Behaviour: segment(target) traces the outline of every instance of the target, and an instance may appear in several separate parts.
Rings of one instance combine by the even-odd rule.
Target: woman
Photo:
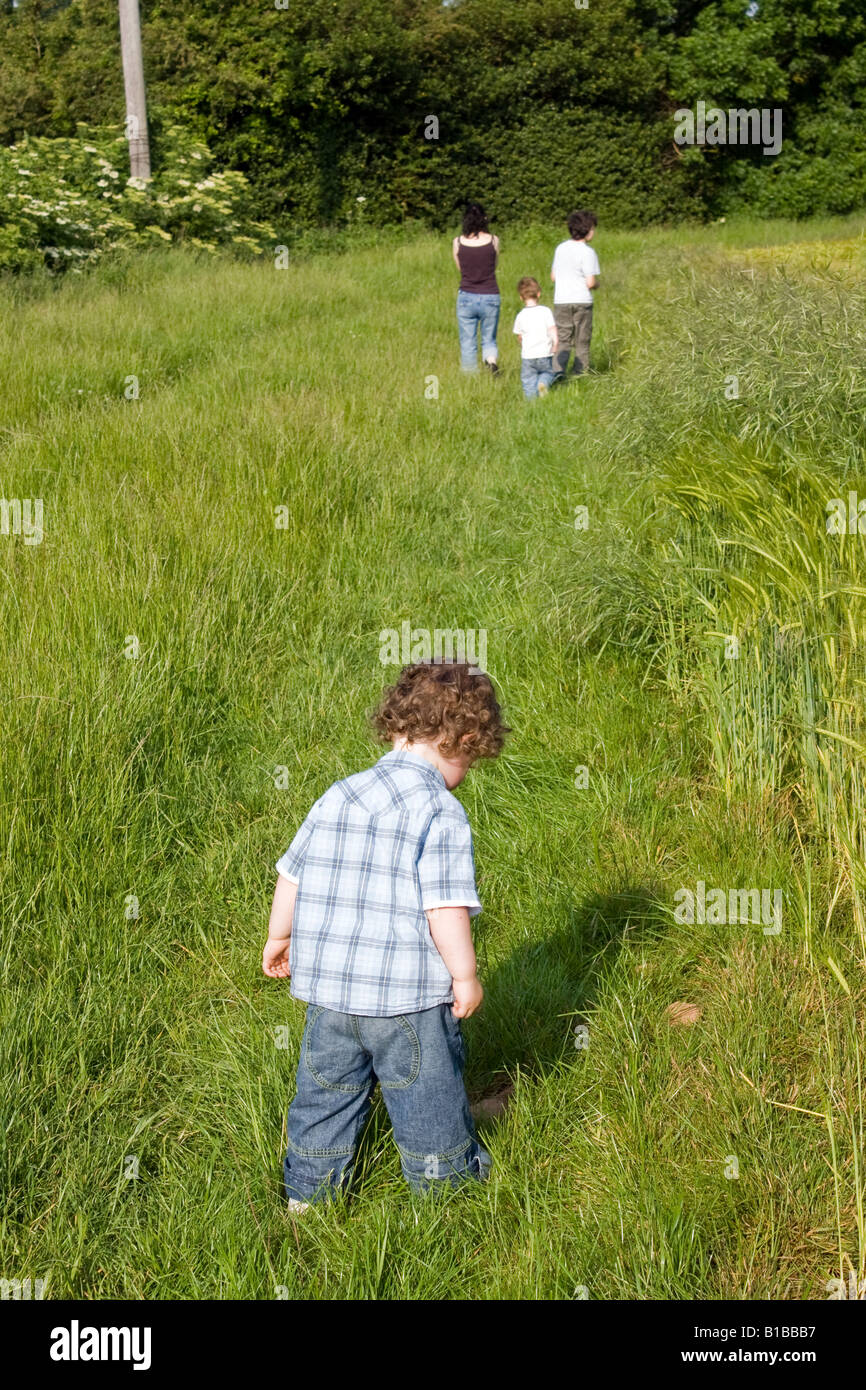
[[[461,276],[457,299],[457,317],[460,341],[461,366],[464,371],[475,371],[477,367],[477,327],[481,327],[481,351],[484,364],[493,374],[498,372],[498,353],[496,339],[501,300],[495,272],[499,254],[499,238],[490,234],[484,209],[477,202],[469,202],[463,220],[462,235],[454,238],[452,249],[453,257]]]

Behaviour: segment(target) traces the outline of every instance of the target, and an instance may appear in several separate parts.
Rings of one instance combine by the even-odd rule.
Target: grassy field
[[[0,535],[3,991],[0,1069],[4,1091],[0,1276],[46,1278],[46,1297],[402,1299],[825,1299],[828,1279],[866,1276],[863,1153],[866,968],[863,535],[826,534],[825,503],[866,489],[866,260],[863,221],[748,225],[596,237],[602,264],[591,377],[538,403],[523,402],[511,326],[519,275],[546,276],[557,227],[503,239],[502,377],[465,379],[458,370],[449,243],[431,236],[273,267],[206,263],[172,252],[111,266],[54,290],[0,289],[0,496],[44,500],[44,540]],[[304,1007],[259,969],[276,862],[313,800],[333,781],[377,757],[364,716],[396,669],[380,664],[380,633],[409,619],[413,628],[481,629],[513,734],[500,761],[474,769],[458,793],[472,820],[484,912],[474,925],[486,1004],[464,1029],[473,1097],[513,1084],[511,1105],[480,1128],[496,1167],[490,1185],[434,1203],[410,1203],[379,1098],[362,1145],[353,1199],[334,1213],[285,1214],[280,1169]],[[677,891],[708,887],[782,891],[781,927],[678,921]]]

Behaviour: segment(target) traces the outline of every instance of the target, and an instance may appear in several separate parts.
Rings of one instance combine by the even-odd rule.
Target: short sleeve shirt
[[[549,330],[555,327],[554,315],[547,306],[537,305],[532,307],[525,307],[516,314],[513,330],[515,334],[521,335],[521,355],[523,359],[536,359],[550,357],[552,352]]]
[[[555,277],[554,292],[554,304],[572,303],[592,305],[593,294],[586,284],[586,277],[601,275],[597,253],[587,242],[570,239],[559,244],[555,250],[552,268]]]
[[[415,752],[395,751],[385,755],[371,768],[336,783],[317,801],[276,866],[281,875],[298,884],[290,946],[291,993],[294,997],[338,1011],[366,1016],[387,1016],[418,1011],[454,1000],[450,974],[433,941],[424,912],[436,907],[465,906],[472,917],[482,911],[476,888],[472,836],[466,813],[434,766]]]

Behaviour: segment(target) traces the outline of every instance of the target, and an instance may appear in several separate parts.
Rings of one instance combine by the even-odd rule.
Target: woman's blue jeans
[[[477,331],[480,324],[481,331],[481,353],[483,361],[498,361],[498,352],[496,338],[501,302],[501,295],[475,294],[460,290],[457,295],[457,318],[460,342],[461,366],[464,371],[473,371],[477,369]]]
[[[466,1180],[485,1180],[491,1164],[490,1156],[477,1139],[463,1079],[464,1049],[460,1020],[453,1017],[451,1003],[442,1004],[420,1012],[388,1017],[370,1017],[337,1012],[308,1003],[297,1076],[297,1090],[288,1112],[284,1183],[287,1196],[306,1202],[327,1203],[350,1179],[357,1147],[377,1080],[392,1123],[404,1176],[412,1191],[456,1185]]]

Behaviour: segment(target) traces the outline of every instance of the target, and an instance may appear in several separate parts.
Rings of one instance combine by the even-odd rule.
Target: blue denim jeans
[[[464,371],[477,371],[477,331],[480,324],[481,331],[481,353],[483,361],[498,361],[498,352],[496,338],[501,302],[501,295],[474,294],[458,290],[457,299],[457,316],[460,344],[461,366]]]
[[[556,375],[553,362],[553,355],[545,357],[530,359],[521,359],[521,381],[524,393],[527,398],[533,398],[538,396],[538,386],[543,384],[549,387]]]
[[[451,1003],[444,1003],[423,1011],[389,1017],[369,1017],[338,1012],[308,1003],[297,1074],[296,1093],[288,1112],[284,1183],[287,1196],[303,1201],[328,1202],[351,1177],[357,1147],[377,1080],[393,1126],[404,1178],[414,1192],[488,1177],[491,1157],[477,1139],[463,1080],[464,1048],[460,1020],[453,1017]]]

